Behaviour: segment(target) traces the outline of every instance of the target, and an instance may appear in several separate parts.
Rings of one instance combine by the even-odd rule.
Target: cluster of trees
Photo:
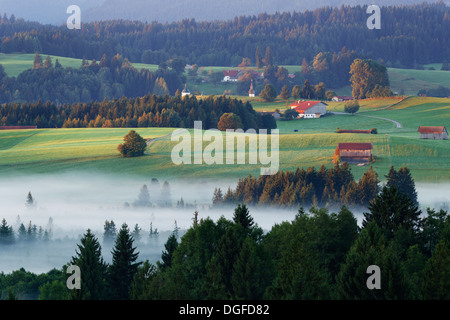
[[[389,79],[386,67],[383,65],[371,59],[355,59],[350,68],[350,72],[351,76],[350,80],[352,84],[352,94],[355,99],[360,99],[392,96],[393,94],[389,87]]]
[[[320,52],[310,61],[308,61],[304,58],[301,65],[302,66],[301,73],[295,75],[296,77],[301,75],[305,80],[308,80],[314,82],[322,82],[326,83],[328,87],[335,88],[343,87],[348,85],[350,78],[349,71],[352,63],[357,57],[355,50],[349,50],[344,46],[339,52]]]
[[[175,127],[194,128],[194,121],[202,121],[203,129],[217,128],[221,116],[225,113],[232,113],[239,116],[244,130],[251,128],[256,130],[276,128],[276,123],[270,115],[262,115],[254,110],[250,103],[224,96],[197,98],[193,96],[187,96],[181,97],[178,93],[174,96],[157,96],[150,93],[141,97],[135,98],[122,97],[118,99],[69,104],[58,105],[49,101],[45,102],[13,103],[4,104],[0,110],[0,125],[35,125],[42,128],[64,127],[68,128],[79,127]]]
[[[295,171],[281,171],[271,176],[260,176],[256,178],[250,175],[239,180],[234,190],[230,188],[224,193],[219,187],[215,189],[212,202],[215,207],[234,205],[241,202],[253,205],[264,205],[281,207],[316,206],[329,206],[345,204],[359,206],[367,206],[376,196],[379,190],[377,173],[370,167],[358,181],[355,180],[348,164],[344,163],[327,169],[323,165],[317,170],[313,167],[304,170],[299,168]]]
[[[158,95],[173,94],[185,83],[184,68],[185,63],[179,59],[172,59],[168,61],[164,61],[156,71],[152,72],[147,69],[137,70],[127,59],[118,54],[109,57],[104,53],[98,62],[94,59],[90,62],[84,58],[80,67],[76,69],[72,68],[63,68],[57,59],[54,65],[49,56],[43,62],[39,53],[35,54],[34,67],[23,72],[16,78],[7,76],[2,66],[0,64],[0,103],[11,102],[33,102],[50,100],[57,104],[97,101],[107,99],[120,98],[124,96],[131,97],[136,97],[151,93]]]
[[[257,16],[241,16],[229,21],[196,22],[192,18],[168,24],[155,22],[147,23],[136,21],[120,20],[83,23],[81,32],[72,32],[64,26],[43,25],[14,18],[3,17],[0,21],[0,51],[5,53],[16,52],[45,52],[49,54],[79,58],[98,59],[105,53],[109,56],[119,53],[132,61],[157,64],[175,57],[183,57],[187,62],[202,65],[219,65],[238,66],[244,57],[253,60],[253,64],[258,64],[255,54],[257,46],[262,50],[269,45],[276,64],[293,65],[300,64],[303,58],[310,62],[318,52],[339,52],[344,44],[350,50],[374,59],[383,59],[388,66],[409,67],[445,60],[450,56],[446,31],[450,26],[450,16],[448,7],[443,3],[425,3],[417,5],[381,7],[383,25],[380,30],[369,30],[366,26],[367,15],[365,6],[322,7],[312,11],[268,14],[261,14]]]
[[[417,94],[417,95],[422,96],[444,97],[450,97],[450,88],[445,87],[441,86],[439,86],[435,88],[425,89],[420,89]]]
[[[322,165],[317,172],[313,166],[306,170],[298,168],[295,172],[291,171],[280,171],[276,174],[271,176],[260,176],[256,178],[250,175],[239,180],[235,189],[229,188],[225,193],[219,188],[215,188],[212,202],[215,207],[235,205],[242,202],[252,205],[264,205],[280,207],[316,206],[339,206],[344,204],[348,206],[360,206],[367,207],[375,198],[379,192],[379,185],[378,174],[370,167],[358,181],[355,180],[348,164],[344,163],[327,169]],[[413,203],[417,205],[417,194],[414,181],[408,168],[402,166],[398,171],[392,166],[386,177],[388,186],[392,185],[398,188],[400,193],[405,194],[412,199]]]
[[[170,185],[168,181],[163,182],[162,187],[157,179],[153,177],[149,187],[145,184],[141,187],[140,191],[136,200],[131,203],[131,205],[128,203],[125,204],[126,207],[141,208],[152,207],[156,206],[161,207],[172,207],[172,196],[171,189]]]
[[[47,225],[45,229],[41,226],[38,226],[30,221],[26,227],[23,222],[20,221],[19,215],[16,222],[17,227],[15,231],[12,225],[8,225],[8,223],[4,217],[2,220],[0,226],[0,245],[12,245],[18,243],[33,243],[37,241],[42,241],[47,242],[51,240],[52,236],[52,227],[53,221],[50,217]]]

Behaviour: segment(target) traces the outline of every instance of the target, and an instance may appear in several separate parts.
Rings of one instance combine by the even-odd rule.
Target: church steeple
[[[255,96],[255,92],[253,88],[253,80],[251,80],[251,83],[249,91],[249,97],[253,97]]]

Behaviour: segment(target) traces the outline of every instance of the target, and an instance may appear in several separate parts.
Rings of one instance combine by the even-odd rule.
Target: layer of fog
[[[102,245],[102,253],[106,262],[111,263],[111,245],[102,244],[104,222],[114,220],[117,230],[125,222],[132,231],[136,223],[141,229],[141,240],[135,243],[141,261],[148,260],[154,263],[160,259],[164,244],[176,225],[180,230],[180,236],[192,225],[193,214],[196,209],[200,220],[209,217],[215,221],[222,216],[232,220],[233,209],[210,209],[214,187],[221,187],[224,193],[229,186],[234,188],[237,181],[223,181],[219,182],[205,181],[191,182],[169,181],[172,208],[152,207],[134,208],[132,203],[137,200],[141,187],[145,184],[149,187],[150,201],[157,202],[161,195],[161,190],[164,180],[159,180],[159,187],[152,184],[152,177],[128,178],[79,174],[73,175],[61,175],[31,176],[12,178],[0,178],[0,219],[4,218],[16,233],[21,222],[27,227],[30,222],[46,231],[51,226],[52,236],[50,242],[38,241],[31,243],[17,243],[11,246],[0,246],[0,272],[8,273],[22,267],[29,271],[37,273],[46,272],[53,268],[60,268],[71,260],[74,255],[81,236],[89,229],[93,231]],[[449,195],[450,184],[416,184],[421,207],[443,208],[447,210],[450,203]],[[293,220],[297,209],[251,208],[250,213],[258,225],[266,231],[270,230],[274,224]],[[28,191],[32,194],[36,205],[32,208],[27,208],[25,204]],[[360,225],[363,217],[362,212],[353,212]],[[150,223],[153,230],[158,229],[158,236],[150,238]],[[175,208],[176,203],[183,198],[185,208]]]

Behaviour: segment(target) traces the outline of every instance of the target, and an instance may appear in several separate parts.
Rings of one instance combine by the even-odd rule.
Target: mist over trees
[[[366,207],[377,195],[379,191],[378,181],[378,174],[370,167],[357,182],[355,179],[348,164],[344,163],[327,169],[323,165],[317,171],[313,166],[307,169],[299,168],[295,171],[280,171],[273,175],[256,177],[248,176],[239,180],[234,190],[230,188],[224,193],[218,187],[214,192],[212,203],[216,207],[234,205],[243,202],[251,205],[284,207],[289,208],[301,206],[332,206],[349,205]]]

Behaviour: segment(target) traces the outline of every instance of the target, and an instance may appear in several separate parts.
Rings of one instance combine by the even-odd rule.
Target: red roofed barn
[[[448,138],[448,133],[445,127],[443,126],[419,126],[418,132],[420,132],[420,138],[423,139],[432,139],[437,140],[435,139],[443,140],[447,140]]]
[[[372,155],[373,143],[339,143],[336,149],[335,155],[339,157],[341,162],[356,163],[361,163],[370,162]]]
[[[326,104],[320,101],[302,101],[300,100],[295,102],[290,105],[291,109],[295,109],[299,114],[298,118],[318,118],[326,113]]]

